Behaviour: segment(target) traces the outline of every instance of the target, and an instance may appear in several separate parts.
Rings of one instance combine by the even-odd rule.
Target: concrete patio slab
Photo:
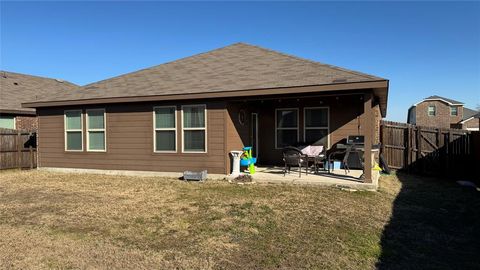
[[[316,174],[312,172],[306,175],[304,170],[300,177],[297,169],[293,170],[288,174],[288,173],[284,176],[282,167],[257,167],[256,172],[253,176],[253,181],[260,183],[275,183],[298,184],[333,186],[343,188],[361,190],[369,190],[376,191],[378,186],[378,179],[379,175],[378,171],[372,171],[373,183],[364,183],[360,177],[362,174],[362,170],[351,170],[346,175],[343,169],[334,170],[330,174],[324,170]]]

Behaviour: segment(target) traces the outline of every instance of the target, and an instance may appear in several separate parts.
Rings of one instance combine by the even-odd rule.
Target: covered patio
[[[372,170],[375,164],[378,151],[372,149],[379,141],[379,122],[386,109],[386,89],[374,84],[377,88],[317,92],[305,94],[276,95],[251,98],[246,97],[241,100],[230,100],[227,107],[230,118],[227,149],[240,150],[244,146],[253,146],[253,156],[257,158],[257,169],[252,179],[257,182],[286,183],[339,186],[348,188],[373,190],[377,188],[378,172]],[[292,168],[292,173],[284,175],[284,148],[292,146],[321,146],[325,149],[324,156],[328,156],[346,144],[349,136],[362,136],[362,166],[351,167],[348,174],[342,169],[337,169],[330,173],[325,170],[321,170],[315,174],[312,169],[307,176],[303,170],[300,178],[297,168]]]

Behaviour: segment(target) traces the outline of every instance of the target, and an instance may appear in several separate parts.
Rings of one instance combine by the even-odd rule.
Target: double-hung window
[[[298,143],[299,125],[299,120],[298,109],[294,108],[295,109],[276,109],[276,148],[282,148],[286,146],[294,145]]]
[[[15,124],[15,118],[14,116],[6,115],[0,115],[0,128],[15,129],[16,125]]]
[[[206,105],[183,105],[182,108],[182,132],[183,152],[203,153],[207,152],[207,133],[206,125],[207,120],[206,115]]]
[[[435,105],[430,105],[427,110],[428,116],[435,116],[436,114],[436,109]]]
[[[453,116],[457,116],[458,114],[458,107],[454,106],[452,107],[450,107],[450,115]]]
[[[87,151],[93,151],[102,152],[106,151],[106,136],[105,113],[105,109],[86,109],[87,119]]]
[[[169,107],[155,107],[154,110],[154,152],[176,152],[176,107],[171,106]]]
[[[312,145],[322,145],[328,148],[329,140],[328,142],[329,126],[329,109],[326,107],[317,107],[313,108],[304,108],[304,140],[307,144]]]
[[[65,151],[83,151],[83,119],[81,110],[70,110],[64,112],[65,142]]]

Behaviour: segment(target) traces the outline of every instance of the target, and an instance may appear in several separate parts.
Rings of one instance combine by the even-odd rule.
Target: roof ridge
[[[63,83],[64,82],[71,84],[75,86],[80,86],[76,84],[64,79],[59,78],[43,77],[45,76],[33,75],[24,73],[14,72],[4,70],[0,70],[0,73],[7,73],[19,75],[24,76],[34,77],[36,78],[52,80],[59,82],[60,79]],[[3,77],[2,75],[1,77]]]
[[[437,95],[434,95],[427,97],[422,100],[426,101],[424,100],[430,100],[439,99],[445,101],[449,103],[456,104],[465,104],[465,103],[460,101],[449,98],[444,97]]]
[[[282,52],[266,48],[256,45],[249,44],[241,42],[236,43],[231,45],[240,44],[241,44],[253,47],[267,51],[271,53],[275,53],[278,54],[298,60],[300,60],[312,63],[318,65],[324,66],[324,67],[336,69],[341,71],[346,72],[365,77],[371,79],[378,79],[387,80],[385,79],[380,77],[365,73],[352,70],[333,65],[311,60],[306,58],[300,57]]]
[[[108,78],[98,81],[94,82],[81,86],[83,88],[89,87],[93,85],[107,81],[113,79],[124,76],[138,73],[147,70],[153,69],[163,65],[169,64],[182,61],[183,60],[195,57],[206,54],[211,52],[220,50],[229,47],[240,44],[245,44],[241,42],[237,42],[232,44],[206,51],[192,55],[180,58],[170,61],[169,61],[159,64],[145,68],[144,68],[130,72],[125,73]]]

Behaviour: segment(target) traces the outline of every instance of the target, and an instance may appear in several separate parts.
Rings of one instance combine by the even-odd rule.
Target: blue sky
[[[240,41],[265,47],[310,59],[380,76],[390,80],[389,105],[387,119],[406,122],[407,107],[423,98],[435,94],[465,102],[467,107],[474,108],[480,104],[480,2],[409,2],[403,3],[381,2],[301,2],[251,2],[247,3],[223,2],[188,2],[174,3],[152,2],[5,2],[1,1],[0,68],[4,70],[65,79],[81,85],[217,48]]]

